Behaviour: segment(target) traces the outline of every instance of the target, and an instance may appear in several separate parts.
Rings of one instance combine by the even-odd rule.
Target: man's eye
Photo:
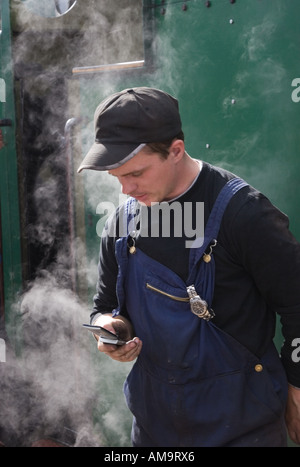
[[[139,177],[142,173],[143,172],[136,172],[131,174],[133,175],[131,176],[135,177]]]

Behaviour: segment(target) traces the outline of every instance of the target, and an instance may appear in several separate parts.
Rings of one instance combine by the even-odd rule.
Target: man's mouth
[[[149,195],[146,193],[142,194],[133,194],[129,195],[131,196],[137,200],[138,202],[147,206],[150,206],[151,202],[149,200]]]
[[[131,196],[138,200],[142,200],[141,201],[146,198],[147,198],[147,194],[143,193],[145,194],[131,194]]]

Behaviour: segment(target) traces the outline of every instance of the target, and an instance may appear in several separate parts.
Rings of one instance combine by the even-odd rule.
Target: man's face
[[[119,167],[115,169],[109,170],[109,174],[117,177],[122,187],[122,192],[133,197],[145,205],[150,206],[152,202],[157,202],[168,201],[178,195],[176,189],[177,185],[176,164],[175,164],[171,153],[167,159],[163,159],[158,153],[149,153],[149,150],[144,148],[130,160]]]

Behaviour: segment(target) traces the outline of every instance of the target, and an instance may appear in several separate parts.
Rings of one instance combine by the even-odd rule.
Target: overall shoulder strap
[[[212,256],[208,262],[203,261],[203,255],[210,245],[216,242],[224,212],[231,198],[242,188],[248,185],[245,181],[239,178],[233,178],[226,183],[219,193],[215,202],[207,223],[205,227],[204,238],[199,247],[199,239],[196,239],[195,244],[195,248],[192,247],[190,253],[190,272],[187,283],[190,284],[194,284],[199,267],[199,262],[202,269],[201,274],[203,283],[202,292],[203,296],[208,302],[212,301],[213,290],[207,291],[205,289],[213,289],[214,281],[214,261]],[[205,282],[209,282],[210,285],[205,286]]]
[[[218,234],[224,212],[229,202],[234,195],[242,188],[248,185],[245,181],[239,178],[236,178],[229,180],[220,192],[216,200],[207,223],[205,230],[205,236],[216,238]]]
[[[119,219],[120,224],[119,227],[119,237],[115,245],[115,254],[116,260],[118,264],[118,273],[116,285],[116,290],[118,301],[118,305],[113,312],[113,317],[119,314],[125,301],[125,289],[124,285],[126,274],[128,259],[128,248],[127,243],[130,232],[132,232],[134,223],[134,219],[136,211],[136,200],[133,198],[128,198],[122,207],[121,211],[123,211]]]

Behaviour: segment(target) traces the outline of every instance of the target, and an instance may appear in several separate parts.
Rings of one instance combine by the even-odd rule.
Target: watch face
[[[194,286],[189,286],[188,285],[187,290],[189,296],[190,306],[192,312],[199,317],[204,319],[204,320],[208,321],[213,318],[215,314],[212,309],[208,309],[208,305],[206,301],[201,298],[197,293]]]
[[[198,315],[200,316],[204,314],[207,310],[207,303],[202,300],[201,300],[199,296],[196,296],[192,298],[191,297],[190,302],[191,308],[193,313]]]

